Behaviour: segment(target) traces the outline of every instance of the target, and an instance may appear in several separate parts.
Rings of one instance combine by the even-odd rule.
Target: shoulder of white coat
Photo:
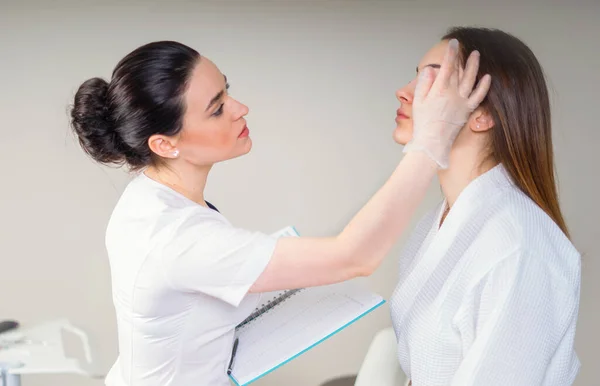
[[[506,191],[486,209],[487,218],[477,237],[480,243],[480,249],[488,256],[487,263],[490,269],[507,258],[518,256],[525,259],[538,259],[541,263],[549,266],[552,271],[571,280],[579,280],[581,261],[581,255],[555,222],[538,206],[528,197],[515,187]]]
[[[179,208],[171,213],[174,217],[171,228],[172,232],[179,233],[192,231],[196,232],[201,230],[208,231],[212,229],[226,229],[233,228],[232,224],[221,214],[219,212],[197,205],[199,206],[190,206],[183,208]]]

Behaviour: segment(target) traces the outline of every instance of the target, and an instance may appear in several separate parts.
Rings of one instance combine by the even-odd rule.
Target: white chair
[[[397,349],[396,336],[392,327],[381,330],[377,333],[371,343],[360,368],[355,381],[354,386],[407,386],[409,381],[399,365],[397,357]]]

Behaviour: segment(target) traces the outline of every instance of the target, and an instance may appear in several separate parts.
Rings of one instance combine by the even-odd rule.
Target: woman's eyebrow
[[[440,64],[432,63],[430,64],[426,64],[428,65],[423,66],[423,68],[427,67],[431,67],[435,69],[440,69],[441,67],[441,65]],[[418,74],[420,70],[419,69],[417,65],[416,71]]]

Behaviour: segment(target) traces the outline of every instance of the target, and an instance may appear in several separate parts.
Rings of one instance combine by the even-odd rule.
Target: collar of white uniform
[[[470,244],[466,242],[457,242],[460,236],[461,241],[467,240],[477,234],[478,230],[482,228],[487,220],[486,216],[479,216],[485,206],[493,202],[495,197],[513,186],[512,180],[502,165],[498,165],[475,179],[462,191],[446,218],[443,225],[439,228],[439,222],[447,204],[445,199],[439,209],[437,220],[427,234],[428,242],[423,243],[419,249],[420,257],[411,261],[410,273],[405,276],[395,293],[399,294],[395,301],[396,306],[400,309],[408,309],[414,302],[423,286],[435,272],[441,272],[454,265],[444,265],[439,269],[441,261],[448,257],[448,252],[453,251],[449,261],[459,259]],[[406,313],[398,318],[398,325],[402,326],[407,315]]]
[[[459,195],[456,201],[447,216],[445,222],[451,223],[460,222],[468,217],[472,212],[476,210],[487,202],[490,202],[491,198],[506,188],[515,186],[514,182],[505,168],[502,164],[498,164],[469,183]],[[447,201],[445,198],[440,208],[437,221],[438,225],[444,211],[447,209]]]

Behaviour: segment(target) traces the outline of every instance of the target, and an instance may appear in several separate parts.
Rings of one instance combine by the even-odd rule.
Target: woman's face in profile
[[[422,58],[417,67],[415,77],[406,85],[396,92],[397,98],[401,104],[397,111],[396,120],[396,127],[393,134],[394,140],[398,143],[404,145],[408,143],[412,138],[413,133],[412,106],[415,88],[417,83],[417,75],[426,67],[432,67],[437,75],[447,47],[448,41],[441,41],[430,49]]]
[[[180,153],[180,158],[193,165],[204,166],[230,159],[246,154],[251,150],[252,144],[246,124],[245,116],[248,112],[248,107],[231,97],[228,92],[228,84],[226,78],[212,61],[204,56],[198,63],[191,74],[183,100],[185,107],[182,130],[172,141]],[[159,150],[155,153],[160,154],[160,144],[167,141],[160,142],[161,136],[153,136],[150,141],[158,140],[154,146]]]

